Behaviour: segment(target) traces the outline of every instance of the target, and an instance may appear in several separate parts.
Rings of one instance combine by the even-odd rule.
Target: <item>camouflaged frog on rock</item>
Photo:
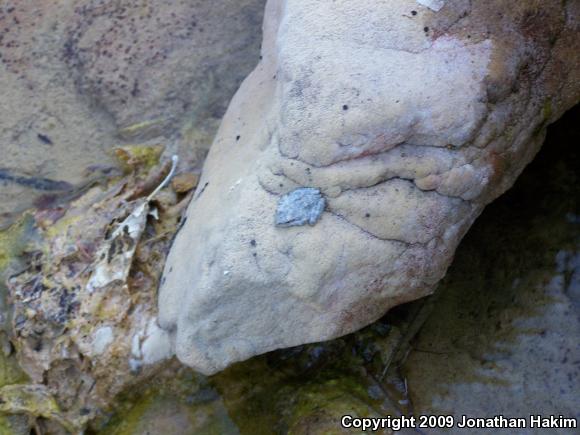
[[[319,189],[313,188],[298,188],[282,196],[278,202],[276,214],[276,225],[281,227],[300,226],[307,224],[313,226],[320,218],[326,206],[326,202]]]
[[[449,3],[436,14],[410,19],[403,13],[409,2],[286,0],[269,0],[266,9],[261,61],[233,98],[204,164],[201,186],[210,180],[213,187],[189,204],[187,220],[172,243],[159,292],[159,325],[171,334],[178,360],[205,374],[213,374],[234,363],[262,353],[349,334],[379,319],[392,307],[430,294],[445,274],[459,242],[486,204],[506,190],[540,147],[545,127],[578,99],[580,92],[570,59],[576,29],[561,19],[570,5],[548,2],[541,8],[543,21],[563,30],[556,44],[544,43],[554,37],[549,25],[529,27],[537,7],[529,0],[515,8],[508,2],[483,3],[469,11],[464,27],[450,25],[463,17],[466,8]],[[497,25],[497,8],[503,13],[501,25]],[[550,101],[552,110],[544,114],[545,101]]]

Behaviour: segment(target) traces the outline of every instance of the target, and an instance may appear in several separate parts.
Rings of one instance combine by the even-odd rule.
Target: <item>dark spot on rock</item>
[[[429,32],[429,27],[424,27],[424,29],[423,29],[425,33]]]
[[[348,104],[347,106],[346,104],[342,106],[342,109],[345,111],[347,111],[349,107],[348,108]]]
[[[238,135],[236,137],[236,141],[239,141],[241,137],[242,136]]]
[[[369,212],[368,214],[367,212],[365,215],[366,218],[369,218],[370,216]]]
[[[173,267],[170,267],[169,269],[169,273],[171,273],[173,271]]]
[[[177,232],[178,232],[182,229],[185,224],[187,220],[187,216],[182,216],[180,220],[178,225]],[[175,236],[177,233],[173,236],[175,237]]]
[[[413,10],[412,9],[411,13],[414,17],[415,16],[417,15],[417,11]]]
[[[205,184],[200,191],[196,198],[196,199],[200,199],[199,198],[203,193],[209,184],[209,182],[206,182]]]
[[[53,143],[51,139],[46,135],[38,133],[37,136],[40,141],[44,143],[49,145],[53,145]]]
[[[254,239],[253,238],[250,242],[251,246],[255,247],[257,244],[256,240]]]
[[[36,341],[33,347],[33,350],[36,352],[40,352],[42,349],[42,342],[43,341],[39,340],[37,341]]]
[[[138,96],[140,92],[137,79],[136,81],[135,79],[133,87],[131,91],[131,95],[132,97],[136,97]]]
[[[252,257],[257,257],[257,253],[254,252],[252,255],[254,256]]]

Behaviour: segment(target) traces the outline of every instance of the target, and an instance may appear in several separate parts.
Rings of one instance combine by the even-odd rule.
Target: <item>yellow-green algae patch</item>
[[[26,215],[11,226],[0,232],[0,308],[3,321],[0,327],[0,391],[5,387],[10,388],[16,385],[28,382],[28,378],[19,366],[17,362],[8,337],[6,320],[9,316],[6,304],[7,290],[5,284],[8,272],[17,262],[27,243],[27,234],[31,231],[32,220],[30,215]],[[28,425],[25,417],[21,415],[13,415],[0,408],[0,435],[19,435],[28,433]]]
[[[70,433],[75,433],[77,428],[68,421],[61,412],[58,405],[46,387],[42,385],[19,384],[9,385],[0,388],[0,412],[11,414],[25,414],[35,418],[40,417],[57,422]]]
[[[17,384],[27,383],[28,379],[18,365],[13,355],[9,355],[4,351],[0,351],[0,391],[2,391],[2,387],[8,386],[11,387]],[[13,435],[28,432],[24,432],[27,427],[24,416],[11,415],[0,408],[0,435]],[[2,333],[3,336],[1,338],[2,342],[8,344],[6,336]]]
[[[340,417],[347,414],[362,417],[396,416],[408,410],[403,406],[396,406],[395,401],[405,397],[404,392],[396,398],[389,393],[391,379],[380,379],[385,360],[395,345],[390,338],[397,328],[378,323],[360,333],[329,342],[302,346],[298,348],[279,351],[240,363],[211,378],[206,378],[185,368],[179,370],[169,369],[148,385],[125,394],[116,410],[115,417],[99,430],[98,434],[135,435],[164,426],[169,433],[270,435],[274,433],[299,435],[306,434],[358,433],[351,430],[344,432],[339,425]]]
[[[212,377],[210,381],[219,392],[232,418],[242,434],[327,434],[356,433],[350,429],[345,432],[340,426],[340,418],[344,415],[367,417],[395,416],[407,412],[404,390],[400,396],[393,395],[390,387],[394,377],[389,375],[381,378],[385,366],[384,362],[397,345],[389,339],[392,333],[396,335],[399,325],[402,329],[408,322],[393,318],[389,319],[390,324],[379,322],[358,333],[328,342],[312,344],[274,352],[235,365]],[[405,385],[402,380],[398,385]]]
[[[207,379],[187,368],[181,366],[176,362],[148,384],[128,391],[120,397],[116,410],[116,416],[96,430],[103,435],[140,435],[146,433],[169,433],[209,435],[218,435],[239,434],[238,430],[228,415],[227,411],[214,389],[207,383]]]
[[[13,261],[21,255],[26,243],[26,232],[29,231],[32,223],[32,218],[28,215],[25,216],[5,230],[0,231],[0,274],[3,274],[10,264]]]
[[[127,145],[123,146],[115,147],[115,154],[118,160],[126,171],[140,170],[141,171],[148,170],[158,165],[160,157],[165,147],[161,145]]]

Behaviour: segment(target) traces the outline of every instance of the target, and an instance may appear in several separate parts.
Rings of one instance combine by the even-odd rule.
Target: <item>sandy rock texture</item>
[[[333,338],[356,330],[382,316],[390,307],[431,293],[448,268],[457,245],[486,204],[508,189],[542,144],[547,126],[580,99],[579,32],[580,3],[574,1],[542,3],[533,0],[516,2],[424,1],[271,0],[267,3],[261,62],[244,82],[229,107],[207,159],[197,192],[189,207],[186,222],[176,238],[166,264],[159,297],[160,325],[172,332],[178,359],[204,373],[212,374],[233,363],[270,350]],[[325,210],[314,225],[276,226],[280,198],[300,188],[318,188],[325,202]]]
[[[115,162],[109,150],[115,145],[164,143],[168,154],[179,152],[183,166],[201,166],[218,124],[233,93],[258,60],[263,0],[146,0],[125,0],[110,2],[95,0],[45,0],[9,1],[0,2],[0,155],[0,227],[11,214],[29,206],[43,194],[59,194],[109,172]],[[43,183],[45,179],[63,182],[55,185]]]

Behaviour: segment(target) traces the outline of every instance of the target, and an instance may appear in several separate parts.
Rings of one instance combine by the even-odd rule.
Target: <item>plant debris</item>
[[[61,204],[58,210],[46,209],[31,212],[37,240],[25,249],[26,268],[8,280],[9,298],[13,307],[12,324],[13,334],[12,338],[19,364],[30,378],[32,384],[4,387],[0,392],[3,402],[2,412],[26,414],[55,421],[70,432],[76,433],[90,421],[102,415],[117,395],[128,387],[152,375],[166,364],[173,351],[165,332],[156,325],[156,291],[164,260],[180,218],[178,211],[183,209],[189,197],[177,201],[177,194],[167,188],[177,166],[177,155],[170,164],[150,165],[150,159],[142,161],[137,157],[148,154],[143,150],[125,149],[125,158],[134,165],[128,175],[106,186],[92,186],[80,197],[65,206]],[[10,401],[4,399],[8,393],[12,395]]]

